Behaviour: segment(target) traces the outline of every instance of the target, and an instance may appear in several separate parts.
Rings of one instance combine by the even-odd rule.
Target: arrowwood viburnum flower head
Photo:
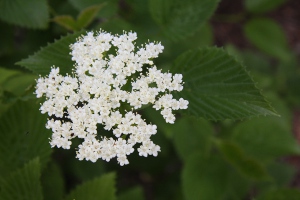
[[[127,156],[134,152],[134,147],[138,145],[137,150],[140,156],[157,155],[161,148],[152,142],[150,137],[158,132],[155,124],[147,124],[140,114],[133,111],[145,105],[152,105],[156,110],[160,110],[161,114],[168,123],[174,123],[175,117],[171,110],[187,109],[188,101],[181,98],[177,100],[173,98],[171,91],[179,91],[183,90],[182,74],[162,73],[153,63],[152,59],[157,57],[165,48],[159,43],[150,42],[137,49],[134,43],[138,35],[134,32],[125,32],[121,35],[113,35],[103,31],[95,33],[91,32],[78,38],[74,44],[70,45],[72,58],[75,62],[73,75],[60,76],[58,67],[52,67],[50,74],[46,77],[40,77],[37,81],[36,92],[37,98],[45,96],[46,100],[41,105],[40,109],[42,113],[48,113],[49,117],[46,128],[51,129],[53,133],[50,143],[52,147],[60,147],[66,149],[70,149],[72,139],[76,137],[80,138],[84,141],[78,146],[76,157],[80,160],[86,159],[95,162],[100,158],[107,161],[115,157],[121,166],[129,163]],[[101,130],[97,130],[97,124],[102,124],[104,129],[112,132],[111,137],[101,136]]]

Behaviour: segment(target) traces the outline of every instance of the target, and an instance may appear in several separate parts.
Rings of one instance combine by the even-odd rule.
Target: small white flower
[[[72,76],[68,75],[64,76],[60,75],[58,67],[52,67],[48,77],[41,77],[37,80],[36,93],[37,98],[45,96],[46,100],[40,107],[41,113],[46,113],[50,116],[45,127],[52,130],[51,147],[69,149],[72,144],[71,140],[76,137],[84,140],[78,147],[76,158],[80,160],[86,159],[95,162],[99,159],[109,161],[115,157],[121,166],[129,164],[127,156],[134,152],[134,146],[139,145],[137,149],[140,156],[157,155],[161,148],[152,142],[150,138],[157,133],[157,126],[145,122],[140,115],[132,110],[140,108],[144,105],[153,104],[153,108],[160,111],[167,123],[175,123],[175,116],[171,111],[181,109],[187,109],[188,101],[181,98],[176,101],[170,92],[183,90],[182,74],[163,73],[155,66],[153,60],[165,49],[160,43],[150,42],[137,49],[134,42],[137,38],[137,34],[133,32],[125,33],[121,35],[112,35],[103,31],[97,33],[89,32],[79,38],[74,44],[70,45],[72,60],[76,62]],[[101,137],[101,130],[97,130],[97,124],[102,124],[105,130],[114,132],[111,137]],[[131,107],[127,111],[121,108],[124,103]],[[112,48],[117,51],[112,54],[107,54]],[[143,75],[140,71],[146,71]]]

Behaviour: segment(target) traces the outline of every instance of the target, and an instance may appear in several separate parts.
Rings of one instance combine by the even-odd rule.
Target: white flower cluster
[[[168,123],[174,123],[175,117],[171,110],[187,109],[188,101],[183,99],[175,100],[170,92],[183,90],[181,74],[163,73],[155,67],[151,59],[156,58],[162,52],[164,47],[159,43],[149,43],[136,50],[133,42],[137,39],[136,33],[132,32],[115,35],[101,31],[96,34],[92,32],[78,38],[76,42],[70,46],[72,58],[76,63],[73,75],[61,76],[58,68],[53,67],[48,77],[41,77],[37,80],[36,93],[37,97],[46,96],[46,101],[42,104],[40,109],[42,113],[48,113],[49,117],[46,127],[54,132],[50,143],[52,147],[70,148],[72,138],[77,137],[83,139],[77,150],[77,158],[81,160],[85,159],[94,162],[100,158],[107,161],[115,157],[121,166],[129,163],[126,157],[134,151],[134,145],[141,143],[137,150],[140,156],[157,155],[161,148],[152,142],[150,137],[158,131],[156,125],[148,124],[142,119],[140,114],[132,111],[150,103],[157,110],[161,110],[161,114]],[[111,130],[114,136],[97,138],[97,124],[102,124],[105,130]],[[124,109],[126,105],[131,108],[131,112]]]

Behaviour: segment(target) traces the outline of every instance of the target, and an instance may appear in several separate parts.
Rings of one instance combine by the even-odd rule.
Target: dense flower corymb
[[[157,155],[161,148],[152,142],[150,137],[158,131],[156,125],[146,123],[138,113],[133,111],[145,105],[152,104],[155,109],[160,111],[167,123],[174,123],[175,117],[171,110],[187,109],[188,101],[181,98],[177,100],[173,98],[171,91],[182,91],[182,74],[162,73],[153,63],[152,59],[157,57],[162,52],[164,47],[159,43],[149,43],[136,50],[133,42],[137,39],[136,33],[132,32],[115,35],[101,31],[96,34],[90,32],[79,38],[71,47],[72,60],[76,62],[74,71],[72,75],[63,76],[59,74],[59,68],[52,67],[50,74],[46,77],[41,77],[37,80],[36,93],[37,97],[46,96],[46,101],[42,104],[40,109],[42,113],[48,113],[49,117],[46,127],[52,130],[51,146],[69,149],[71,145],[71,139],[77,137],[83,139],[77,150],[77,158],[81,160],[85,159],[94,162],[101,158],[108,161],[116,156],[120,165],[128,164],[127,156],[133,152],[135,144],[140,144],[137,150],[140,156]],[[97,124],[102,124],[104,129],[113,131],[112,137],[101,137],[101,130],[97,135]]]

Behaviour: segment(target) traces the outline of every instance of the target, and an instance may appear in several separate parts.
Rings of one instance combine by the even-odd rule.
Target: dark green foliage
[[[171,199],[178,200],[239,200],[243,199],[268,200],[300,200],[300,191],[290,186],[298,183],[299,169],[289,162],[298,159],[300,152],[299,142],[295,140],[295,135],[299,136],[300,76],[299,59],[297,55],[296,37],[290,39],[292,28],[294,18],[287,23],[282,16],[287,12],[292,16],[293,7],[283,7],[298,0],[245,0],[234,2],[217,0],[24,0],[0,0],[0,33],[2,37],[0,46],[0,200],[7,200],[74,200],[92,200],[96,199],[115,200]],[[149,106],[137,111],[145,118],[146,122],[157,125],[157,133],[152,140],[162,148],[157,157],[140,157],[136,151],[128,157],[130,164],[120,168],[115,158],[109,162],[99,160],[95,163],[75,159],[75,152],[80,139],[74,141],[70,150],[50,148],[51,131],[45,128],[47,116],[40,113],[39,108],[42,100],[37,100],[34,93],[37,78],[48,74],[52,66],[59,67],[61,74],[71,74],[74,63],[71,58],[69,45],[75,42],[76,38],[88,31],[101,30],[121,34],[124,30],[137,32],[137,45],[150,41],[159,41],[164,47],[164,51],[158,58],[153,60],[159,70],[183,74],[184,90],[173,94],[177,99],[182,98],[189,100],[189,109],[176,111],[176,119],[174,124],[167,124],[159,112]],[[236,30],[225,32],[234,26],[243,31]]]
[[[291,55],[284,33],[280,26],[274,21],[266,18],[257,18],[259,19],[254,19],[249,21],[245,26],[245,29],[244,27],[246,37],[256,46],[263,51],[269,54],[270,55],[285,61],[289,59],[290,59]]]
[[[41,169],[40,163],[38,157],[26,163],[23,167],[8,174],[6,174],[5,178],[1,177],[0,180],[0,188],[1,186],[0,195],[0,200],[14,200],[18,199],[29,200],[35,199],[36,200],[43,200],[42,192],[41,183],[40,184]]]
[[[99,199],[114,200],[116,199],[115,194],[115,173],[110,173],[97,178],[96,178],[90,181],[88,181],[79,186],[72,191],[71,192],[66,198],[63,199],[67,200],[71,200],[76,199],[76,200],[95,199]]]
[[[1,10],[0,15],[0,19],[8,23],[12,23],[12,24],[21,26],[29,28],[42,29],[47,28],[48,24],[49,16],[49,12],[47,6],[47,1],[45,0],[28,0],[24,1],[22,0],[16,0],[12,1],[8,0],[1,0],[0,3]]]
[[[182,39],[192,35],[205,23],[208,18],[212,15],[218,4],[219,0],[189,0],[185,1],[177,0],[149,0],[149,8],[153,18],[161,27],[167,37],[174,41]]]
[[[222,49],[214,48],[204,48],[187,52],[183,54],[176,59],[175,64],[171,67],[172,71],[183,74],[185,85],[183,92],[179,93],[177,95],[189,100],[189,106],[187,113],[194,116],[215,120],[236,119],[241,119],[254,116],[263,115],[274,115],[275,113],[256,87],[243,65],[237,61]]]
[[[43,168],[49,160],[52,150],[49,145],[48,140],[51,134],[51,132],[45,128],[46,116],[41,114],[39,110],[39,104],[35,101],[31,101],[25,102],[19,101],[14,104],[7,112],[2,115],[0,123],[0,165],[1,177],[12,171],[22,166],[27,162],[35,157],[39,157]]]
[[[245,5],[246,9],[252,12],[257,13],[261,13],[271,11],[277,8],[282,4],[286,2],[286,0],[245,0]]]
[[[181,159],[185,161],[189,158],[189,156],[196,152],[200,154],[206,155],[210,152],[212,144],[213,127],[208,121],[200,119],[199,121],[194,118],[190,118],[186,117],[181,119],[177,121],[171,129],[173,133],[174,143],[176,149]]]
[[[60,69],[60,73],[64,74],[68,73],[71,74],[74,63],[71,59],[70,50],[69,45],[75,42],[77,37],[81,35],[84,32],[78,32],[76,33],[67,35],[67,36],[60,38],[62,39],[57,40],[52,44],[50,44],[34,54],[34,55],[30,56],[27,58],[22,60],[15,64],[17,64],[23,66],[30,70],[36,74],[45,75],[49,74],[50,71],[52,66],[59,67]]]

